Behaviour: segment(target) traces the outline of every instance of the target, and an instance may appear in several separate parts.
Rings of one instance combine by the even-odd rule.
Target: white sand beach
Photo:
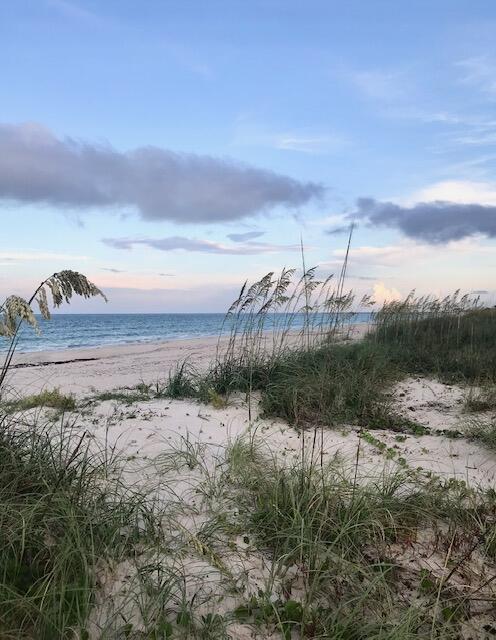
[[[94,391],[101,391],[134,386],[140,382],[153,383],[160,379],[165,379],[174,365],[185,360],[190,360],[198,366],[206,365],[214,359],[218,341],[217,337],[206,337],[193,339],[106,346],[58,351],[44,351],[29,353],[15,353],[13,366],[9,375],[9,385],[17,389],[22,388],[25,393],[37,393],[43,388],[59,388],[61,392],[85,395]]]
[[[368,432],[350,424],[336,428],[298,430],[281,420],[264,417],[259,410],[259,394],[247,398],[241,394],[233,394],[224,406],[217,407],[188,399],[153,398],[126,402],[116,392],[129,393],[141,382],[151,384],[166,379],[175,366],[186,359],[199,369],[206,369],[216,356],[217,338],[198,339],[16,355],[8,380],[11,396],[18,397],[56,388],[77,398],[77,410],[64,419],[65,427],[78,438],[83,434],[98,453],[104,450],[125,463],[120,472],[130,486],[142,487],[153,494],[171,514],[170,536],[185,538],[189,551],[180,560],[187,597],[202,596],[199,614],[228,612],[270,584],[274,597],[282,597],[285,582],[272,579],[274,568],[263,551],[245,544],[241,536],[221,542],[218,551],[222,559],[222,572],[215,559],[206,559],[195,551],[195,542],[206,522],[225,516],[226,502],[217,497],[216,488],[206,497],[205,486],[220,486],[227,450],[237,440],[244,438],[284,464],[300,459],[303,448],[328,462],[335,461],[349,471],[358,461],[358,480],[365,482],[389,472],[408,470],[413,473],[432,474],[445,480],[463,481],[469,487],[492,488],[496,481],[496,455],[481,445],[460,437],[453,439],[447,436],[448,430],[457,430],[463,423],[464,388],[421,378],[407,378],[392,389],[392,400],[397,410],[405,416],[416,417],[432,431],[427,435],[400,434],[384,429]],[[123,610],[139,629],[141,618],[135,604],[127,599],[136,587],[137,567],[125,563],[100,578],[103,589],[91,618],[90,637],[96,640],[117,611]],[[429,544],[418,540],[410,558],[403,550],[395,551],[396,562],[442,574],[444,558],[430,551]],[[232,640],[274,640],[278,635],[255,633],[249,626],[233,623],[228,626]],[[232,596],[226,574],[235,576],[240,596]],[[115,390],[115,398],[101,399],[98,394]],[[49,418],[50,410],[34,409],[38,416]],[[355,337],[362,335],[364,327],[355,330]],[[165,555],[161,560],[166,565],[171,559]],[[299,578],[296,570],[295,595]]]
[[[16,354],[7,380],[7,391],[14,398],[56,388],[83,401],[108,391],[131,390],[141,383],[152,384],[164,382],[175,367],[186,361],[203,371],[214,360],[219,342],[218,338],[205,337],[193,339],[56,351]],[[258,395],[251,399],[251,422],[246,399],[238,395],[221,409],[192,400],[154,399],[134,402],[129,407],[116,401],[92,402],[90,412],[99,418],[89,428],[97,439],[103,438],[108,423],[113,425],[110,431],[125,451],[146,459],[168,445],[168,440],[188,434],[196,441],[223,448],[230,439],[253,429],[264,436],[268,446],[275,450],[299,453],[301,433],[281,421],[260,417],[258,410]],[[397,385],[393,391],[394,402],[399,412],[413,418],[432,429],[434,435],[417,436],[409,435],[399,442],[396,434],[387,430],[374,431],[375,445],[362,441],[362,471],[373,471],[385,463],[380,443],[397,452],[389,462],[403,458],[413,466],[465,481],[471,485],[491,485],[496,480],[496,456],[480,445],[461,439],[451,439],[444,434],[460,427],[464,420],[462,404],[465,391],[460,387],[422,378],[409,378]],[[360,432],[356,427],[344,427],[338,430],[326,429],[324,443],[325,456],[329,458],[337,454],[346,459],[353,460]],[[354,339],[359,339],[366,330],[366,325],[356,325],[353,330]],[[121,416],[115,425],[115,415]]]

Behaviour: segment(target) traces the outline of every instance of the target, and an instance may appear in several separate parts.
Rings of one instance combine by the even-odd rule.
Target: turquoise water
[[[199,314],[55,314],[50,321],[40,321],[41,336],[36,335],[29,327],[23,327],[18,344],[18,351],[58,350],[109,345],[140,343],[163,340],[180,339],[219,335],[225,317],[223,313]],[[359,313],[352,316],[347,315],[342,319],[346,322],[367,322],[370,318],[371,313]],[[265,326],[269,330],[274,317],[276,322],[283,322],[285,318],[279,314],[268,319]],[[294,317],[293,328],[297,329],[303,325],[304,315]],[[0,337],[0,350],[7,348],[7,341]]]

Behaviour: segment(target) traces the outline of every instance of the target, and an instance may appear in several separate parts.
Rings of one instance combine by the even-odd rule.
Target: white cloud
[[[352,247],[351,254],[349,260],[350,265],[364,265],[369,266],[392,267],[403,264],[407,260],[424,258],[428,253],[434,251],[430,245],[422,245],[414,243],[403,243],[396,245],[389,245],[381,247],[367,246]],[[339,265],[345,256],[346,251],[343,249],[337,249],[332,252],[336,259],[331,263]]]
[[[423,188],[413,193],[405,199],[400,199],[402,204],[411,205],[421,202],[441,201],[462,204],[467,204],[496,205],[496,184],[482,181],[456,180],[447,180],[434,183]]]
[[[349,260],[350,266],[358,265],[380,267],[403,267],[410,264],[423,263],[430,260],[446,262],[450,257],[455,258],[472,254],[476,256],[487,255],[496,255],[496,246],[485,246],[473,239],[465,239],[448,243],[440,251],[438,246],[407,241],[394,245],[387,245],[382,247],[366,246],[352,247]],[[339,265],[345,255],[345,249],[338,249],[333,251],[334,260],[322,264],[332,266]]]
[[[482,127],[461,135],[454,136],[452,139],[452,143],[469,146],[479,146],[492,145],[496,144],[496,132],[487,129],[487,127]]]
[[[401,300],[403,297],[399,291],[395,288],[389,288],[382,282],[378,282],[373,285],[373,300],[378,304],[382,304],[386,302]]]
[[[290,133],[274,134],[272,142],[273,146],[278,149],[295,151],[313,154],[324,153],[337,150],[343,147],[347,143],[344,138],[337,135],[321,135],[311,136],[294,133]]]
[[[349,221],[346,214],[333,214],[325,217],[307,220],[306,223],[308,226],[323,227],[336,226],[345,224],[349,225]]]

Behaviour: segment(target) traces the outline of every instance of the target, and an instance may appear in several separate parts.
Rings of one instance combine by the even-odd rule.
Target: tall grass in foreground
[[[288,466],[261,454],[253,443],[236,442],[228,455],[230,478],[240,489],[238,503],[245,527],[255,543],[270,554],[284,586],[278,599],[269,591],[260,593],[235,612],[240,619],[275,625],[283,638],[328,638],[344,640],[398,640],[418,638],[460,638],[462,630],[469,633],[465,637],[480,637],[485,613],[494,621],[496,535],[495,528],[496,504],[494,492],[480,493],[467,489],[463,483],[446,483],[436,478],[424,480],[405,471],[385,473],[356,484],[352,470],[337,462],[321,467],[307,458]],[[480,562],[487,562],[489,573],[479,572]]]
[[[11,420],[5,418],[0,424],[0,636],[5,639],[27,637],[43,640],[62,638],[85,637],[87,620],[98,590],[97,571],[104,569],[104,564],[126,557],[135,544],[153,540],[156,533],[153,515],[144,495],[126,488],[118,479],[105,483],[112,461],[102,452],[90,451],[86,433],[70,429],[62,422],[59,433],[40,424],[21,429]]]
[[[28,426],[18,415],[8,419],[7,411],[47,404],[63,410],[74,409],[74,400],[57,392],[46,393],[24,399],[20,406],[0,405],[0,633],[3,638],[33,637],[42,639],[63,638],[84,631],[84,624],[95,595],[96,585],[95,568],[100,559],[118,556],[128,545],[128,540],[143,520],[142,503],[124,494],[117,482],[110,492],[101,484],[101,464],[90,459],[84,435],[75,440],[62,434],[58,440],[37,425]],[[88,298],[104,294],[82,274],[71,271],[61,271],[42,281],[28,301],[13,294],[0,306],[0,336],[10,340],[0,371],[0,399],[15,351],[20,330],[25,322],[38,332],[38,324],[31,305],[36,301],[43,319],[50,319],[48,294],[56,308],[76,295]]]

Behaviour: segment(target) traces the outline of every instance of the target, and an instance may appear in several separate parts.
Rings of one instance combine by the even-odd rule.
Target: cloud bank
[[[246,242],[242,244],[229,245],[200,239],[195,239],[179,236],[172,236],[161,238],[106,238],[102,239],[103,243],[113,248],[125,250],[130,250],[135,246],[140,245],[162,251],[173,251],[178,249],[193,252],[227,255],[254,255],[264,253],[273,253],[283,251],[300,251],[299,245],[273,245],[268,243]]]
[[[153,146],[142,147],[122,153],[109,146],[89,143],[69,138],[58,138],[51,131],[37,124],[7,125],[3,123],[0,127],[0,198],[32,204],[46,204],[56,207],[81,209],[98,207],[129,208],[136,209],[142,219],[150,221],[168,220],[180,223],[211,223],[240,219],[280,206],[295,208],[323,195],[324,189],[320,184],[300,181],[286,176],[233,161],[202,155],[179,153]]]
[[[409,237],[418,240],[422,240],[430,244],[439,244],[458,240],[480,234],[490,237],[496,237],[496,205],[464,204],[440,201],[419,203],[410,207],[406,207],[390,202],[379,202],[370,198],[359,198],[357,202],[356,211],[349,216],[355,220],[363,220],[372,226],[383,226],[397,228]]]

